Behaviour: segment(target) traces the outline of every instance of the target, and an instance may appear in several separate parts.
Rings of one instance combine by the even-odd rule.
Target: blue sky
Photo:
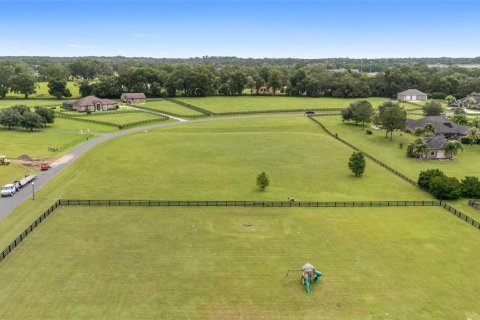
[[[276,57],[318,58],[331,57],[372,58],[387,57],[471,57],[480,56],[480,22],[478,18],[480,10],[480,1],[398,1],[394,0],[380,1],[251,1],[98,1],[91,0],[77,1],[14,1],[0,0],[0,55],[99,56],[190,57],[203,56]]]

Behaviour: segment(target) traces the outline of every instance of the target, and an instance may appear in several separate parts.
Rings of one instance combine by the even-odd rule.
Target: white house
[[[397,94],[397,100],[402,101],[426,101],[427,99],[427,94],[420,91],[416,89],[409,89],[404,91]]]

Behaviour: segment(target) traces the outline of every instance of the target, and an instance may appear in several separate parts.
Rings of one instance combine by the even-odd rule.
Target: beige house
[[[427,94],[420,91],[416,89],[409,89],[404,91],[397,94],[397,100],[402,101],[426,101],[427,99]]]
[[[63,108],[80,112],[85,112],[89,111],[92,112],[101,111],[114,110],[118,108],[118,104],[114,101],[109,99],[103,99],[93,96],[89,96],[76,100],[69,100],[63,102]]]
[[[144,93],[123,93],[121,96],[120,100],[126,103],[145,103],[146,99],[146,97]]]

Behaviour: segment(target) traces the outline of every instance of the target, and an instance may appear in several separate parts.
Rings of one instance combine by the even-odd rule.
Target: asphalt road
[[[281,117],[297,117],[304,113],[286,113],[282,114],[270,114],[252,115],[234,116],[214,118],[206,118],[195,120],[163,123],[140,127],[108,133],[102,134],[94,138],[91,138],[87,141],[76,147],[55,162],[51,164],[52,168],[47,171],[39,172],[34,184],[35,192],[37,192],[47,183],[72,163],[80,156],[93,147],[106,141],[122,136],[137,132],[159,128],[194,123],[210,122],[237,119],[262,118]],[[22,203],[27,200],[32,201],[33,188],[32,185],[28,185],[18,191],[13,197],[1,198],[0,203],[0,219],[2,219]]]

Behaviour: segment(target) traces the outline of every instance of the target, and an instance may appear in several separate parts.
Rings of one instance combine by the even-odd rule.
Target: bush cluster
[[[420,172],[419,177],[417,182],[419,187],[429,192],[438,199],[445,200],[453,200],[461,197],[472,198],[480,198],[480,182],[479,177],[467,176],[460,182],[457,178],[446,176],[444,172],[438,169],[429,169]]]
[[[34,112],[32,112],[30,108],[24,105],[18,105],[3,109],[0,112],[0,125],[1,125],[10,129],[16,127],[22,127],[26,129],[30,129],[32,131],[37,128],[45,127],[49,123],[54,123],[55,113],[52,109],[38,106],[34,108]]]

